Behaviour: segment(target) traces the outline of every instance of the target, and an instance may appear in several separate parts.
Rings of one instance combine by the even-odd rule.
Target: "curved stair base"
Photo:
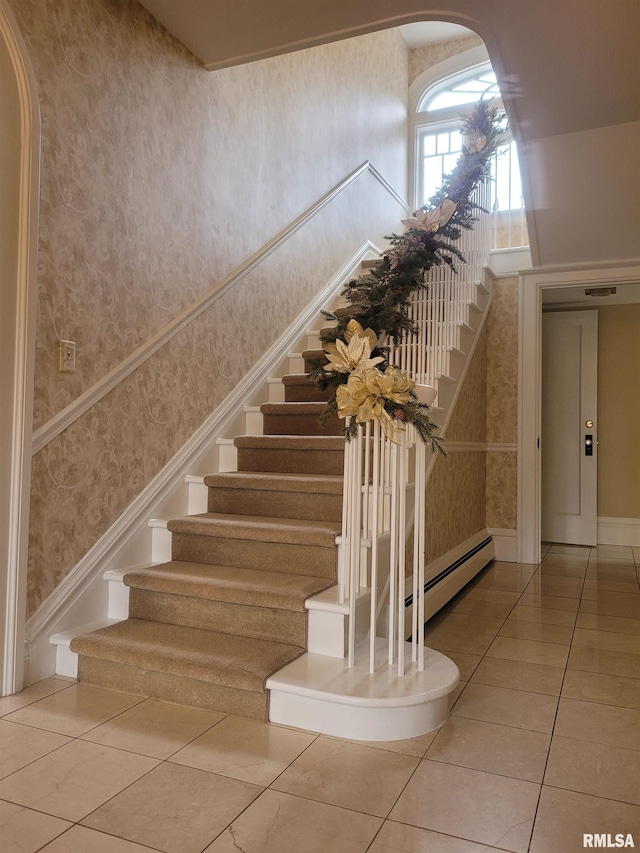
[[[459,682],[459,669],[448,657],[432,649],[425,649],[425,667],[421,673],[411,661],[411,644],[405,644],[406,672],[405,677],[398,677],[396,665],[379,664],[374,675],[368,672],[368,642],[356,659],[356,666],[348,668],[345,660],[311,653],[304,654],[268,679],[265,686],[270,690],[269,721],[344,738],[367,741],[389,741],[416,737],[439,728],[447,719],[451,694]],[[380,661],[386,658],[387,640],[377,640]]]

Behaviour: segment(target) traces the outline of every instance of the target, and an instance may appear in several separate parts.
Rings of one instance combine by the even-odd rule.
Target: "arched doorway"
[[[0,281],[0,400],[0,545],[3,565],[0,577],[0,632],[3,640],[0,693],[6,695],[21,689],[23,682],[25,608],[34,359],[38,193],[40,128],[35,82],[26,51],[15,20],[5,0],[0,0],[0,162],[0,255],[2,262]]]

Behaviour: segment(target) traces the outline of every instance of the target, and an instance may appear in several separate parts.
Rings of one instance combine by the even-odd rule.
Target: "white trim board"
[[[28,621],[26,627],[30,659],[29,680],[34,681],[52,674],[55,666],[55,648],[48,643],[52,634],[104,618],[107,612],[107,584],[101,579],[104,571],[151,560],[151,533],[148,526],[149,519],[156,516],[183,515],[188,512],[188,491],[185,481],[188,474],[207,473],[198,469],[206,466],[218,438],[233,430],[233,425],[245,401],[256,395],[299,338],[304,334],[320,312],[337,294],[345,282],[354,274],[362,260],[368,256],[379,256],[380,250],[367,239],[292,324],[165,467],[145,488],[120,517],[84,556]]]
[[[597,517],[597,541],[598,545],[619,545],[640,547],[640,518]]]
[[[634,259],[626,262],[592,265],[570,268],[564,267],[533,270],[521,273],[519,281],[519,341],[518,364],[518,485],[517,496],[518,562],[531,564],[540,562],[541,525],[540,464],[539,440],[541,429],[541,331],[542,291],[548,288],[622,285],[640,280],[640,261]]]
[[[493,539],[495,551],[495,560],[503,562],[517,562],[517,529],[512,529],[488,528],[488,533]]]

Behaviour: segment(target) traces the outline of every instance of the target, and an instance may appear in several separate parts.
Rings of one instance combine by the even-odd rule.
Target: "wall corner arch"
[[[39,190],[40,118],[35,79],[25,45],[7,0],[0,0],[0,180],[0,256],[2,260],[0,282],[0,356],[2,367],[0,374],[0,480],[0,548],[4,566],[0,576],[0,632],[4,643],[0,661],[0,694],[6,695],[19,691],[24,684],[25,642],[25,605],[26,597],[35,337],[37,244]]]

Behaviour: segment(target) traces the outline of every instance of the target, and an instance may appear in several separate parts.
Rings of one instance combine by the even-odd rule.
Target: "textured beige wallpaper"
[[[487,350],[488,342],[486,323],[478,342],[455,408],[447,429],[446,438],[451,441],[478,442],[483,443],[487,442],[486,431],[487,380]]]
[[[492,444],[517,444],[518,354],[518,281],[516,277],[494,279],[492,294],[492,302],[487,322],[487,443]],[[489,451],[487,455],[487,528],[515,529],[517,513],[517,452],[511,451]]]
[[[427,487],[426,536],[427,562],[432,561],[485,527],[486,479],[485,452],[455,452],[444,458],[438,458]],[[486,332],[484,329],[479,339],[446,434],[447,440],[484,443],[486,428]]]
[[[482,39],[476,35],[465,38],[451,40],[410,50],[409,59],[409,83],[413,82],[422,72],[438,63],[464,51],[483,45]]]
[[[35,420],[36,428],[73,401],[363,161],[368,159],[403,196],[406,190],[406,114],[407,48],[396,30],[209,73],[134,0],[10,0],[35,68],[43,122]],[[366,236],[377,241],[397,226],[398,206],[369,184],[355,188],[201,317],[37,455],[33,472],[28,614],[40,604],[281,333]],[[77,373],[59,374],[57,368],[57,339],[77,341]]]
[[[455,452],[446,458],[437,460],[427,487],[426,530],[426,539],[425,546],[427,563],[442,555],[474,534],[485,528],[485,495],[486,491],[485,452]]]
[[[493,284],[492,302],[487,322],[487,440],[490,443],[515,443],[517,439],[517,388],[518,366],[518,279],[514,277],[496,279]]]
[[[598,446],[598,515],[603,517],[640,518],[640,304],[601,306],[598,310],[598,415],[599,419]]]
[[[598,515],[603,517],[640,518],[640,448],[638,440],[640,433],[640,303],[614,306],[599,306],[598,314]]]

